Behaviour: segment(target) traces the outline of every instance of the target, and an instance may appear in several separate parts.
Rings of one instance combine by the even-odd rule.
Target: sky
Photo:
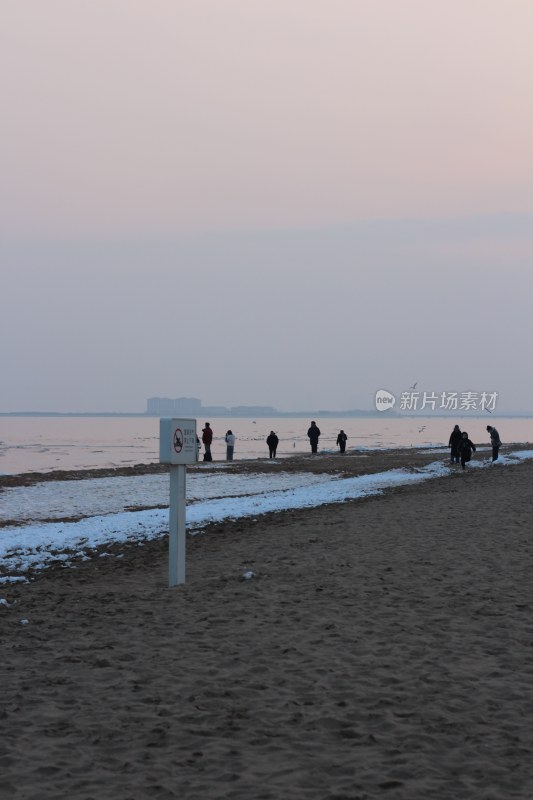
[[[0,411],[144,412],[148,396],[198,396],[205,405],[273,405],[281,410],[371,408],[378,388],[400,393],[415,382],[426,391],[496,391],[501,412],[533,412],[533,372],[529,366],[533,326],[533,4],[526,0],[137,0],[3,0],[0,11],[0,76],[2,103],[2,146],[0,150]]]

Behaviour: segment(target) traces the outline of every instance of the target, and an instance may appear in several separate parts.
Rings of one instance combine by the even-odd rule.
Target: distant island
[[[495,412],[491,414],[474,413],[459,409],[443,413],[420,410],[402,411],[390,409],[383,411],[373,408],[369,410],[365,409],[334,410],[326,409],[281,411],[271,406],[242,405],[230,407],[215,405],[204,406],[199,398],[187,397],[173,398],[153,397],[147,400],[146,410],[137,412],[41,411],[37,410],[0,412],[0,417],[14,416],[20,417],[154,417],[215,418],[219,417],[236,418],[323,418],[376,418],[445,417],[454,418],[467,416],[474,418],[480,417],[531,418],[533,414],[524,412]]]
[[[385,413],[389,416],[399,416],[396,412],[381,412],[375,409],[369,410],[354,409],[350,410],[306,410],[280,411],[274,407],[268,406],[248,406],[242,405],[233,407],[217,406],[203,406],[200,399],[187,397],[173,398],[152,397],[147,400],[147,408],[145,414],[149,416],[164,417],[219,417],[265,418],[278,417],[367,417],[381,416]]]

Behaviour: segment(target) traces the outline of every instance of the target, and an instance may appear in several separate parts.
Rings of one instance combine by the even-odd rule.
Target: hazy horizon
[[[292,0],[289,4],[276,0],[156,0],[148,6],[139,0],[5,1],[0,12],[0,57],[3,79],[3,146],[0,152],[0,260],[3,278],[0,299],[0,411],[143,412],[148,397],[198,396],[205,405],[269,405],[280,409],[371,409],[378,388],[398,394],[416,383],[421,392],[498,392],[498,414],[533,412],[533,375],[529,367],[533,325],[533,92],[533,5],[523,0],[454,1],[436,6],[424,0]]]

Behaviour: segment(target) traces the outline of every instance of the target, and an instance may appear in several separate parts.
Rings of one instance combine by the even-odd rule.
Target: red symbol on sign
[[[173,442],[173,446],[176,453],[180,453],[183,448],[184,437],[181,429],[177,428],[174,433]]]

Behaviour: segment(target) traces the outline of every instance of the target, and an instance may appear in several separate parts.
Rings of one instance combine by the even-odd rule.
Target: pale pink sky
[[[0,22],[2,98],[2,225],[12,232],[115,234],[302,226],[387,217],[447,216],[487,212],[533,211],[533,3],[529,0],[156,0],[3,0]]]
[[[1,146],[0,151],[0,342],[0,410],[142,411],[149,396],[198,396],[207,404],[260,404],[284,409],[370,408],[377,388],[402,391],[416,380],[423,391],[499,391],[503,411],[533,411],[533,374],[530,368],[533,324],[533,0],[1,0],[0,15]]]

